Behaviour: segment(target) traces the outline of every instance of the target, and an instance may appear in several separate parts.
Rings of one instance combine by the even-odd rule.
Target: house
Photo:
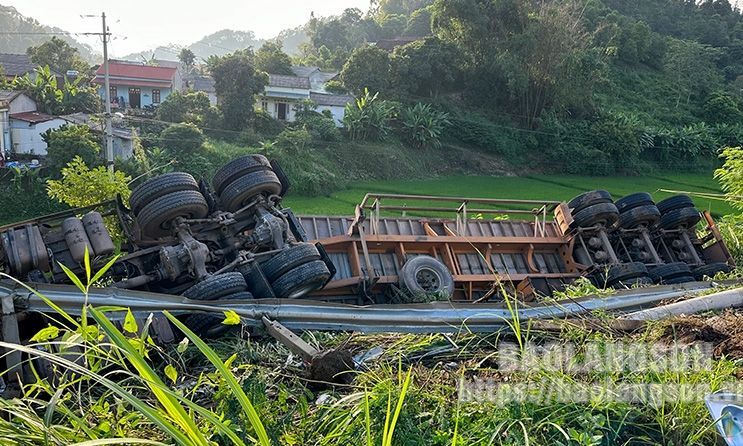
[[[353,97],[349,95],[339,95],[327,93],[324,88],[326,82],[336,78],[339,73],[328,73],[320,71],[318,67],[309,67],[293,66],[292,69],[296,76],[269,74],[269,84],[265,89],[263,94],[258,96],[255,107],[265,111],[277,119],[292,122],[295,118],[294,104],[302,100],[311,100],[317,104],[320,112],[326,109],[330,110],[338,126],[343,118],[346,104],[353,101]]]
[[[36,111],[27,111],[29,112],[13,113],[9,114],[12,149],[14,153],[40,155],[46,155],[47,144],[41,139],[41,134],[50,129],[57,129],[68,122],[59,117]]]
[[[0,53],[0,64],[2,67],[2,75],[4,75],[6,81],[10,82],[16,77],[22,77],[28,74],[31,81],[36,80],[36,74],[35,70],[39,66],[30,60],[30,56],[23,54]],[[61,86],[64,82],[65,76],[52,70],[50,71],[55,77],[58,85]],[[68,76],[70,81],[71,81],[78,76]]]
[[[114,125],[112,126],[113,154],[114,159],[117,158],[127,159],[133,156],[134,141],[135,139],[134,132],[130,129],[117,126],[117,121],[121,121],[116,117],[113,121]],[[81,112],[68,115],[59,116],[64,120],[73,125],[88,125],[93,132],[101,135],[105,135],[105,122],[101,119],[91,119],[91,115]]]
[[[0,133],[2,137],[0,140],[0,153],[5,153],[5,151],[13,148],[11,137],[10,115],[36,111],[36,105],[35,101],[25,94],[19,91],[4,90],[0,90]]]
[[[218,104],[218,100],[214,86],[214,80],[209,77],[204,77],[203,76],[194,78],[192,87],[194,92],[203,91],[208,95],[210,102],[211,106],[215,106]]]
[[[114,108],[121,107],[141,108],[146,106],[157,105],[178,87],[176,76],[179,69],[171,67],[150,66],[135,62],[121,61],[109,61],[109,72],[110,100]],[[102,64],[96,71],[96,75],[92,82],[99,86],[99,95],[105,99],[106,96],[103,91],[105,82],[104,77],[105,68]]]

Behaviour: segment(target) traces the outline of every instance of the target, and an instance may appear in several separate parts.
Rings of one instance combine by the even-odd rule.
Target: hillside
[[[0,47],[0,52],[6,53],[25,54],[27,48],[31,46],[38,46],[51,38],[51,36],[56,36],[64,40],[78,50],[82,58],[89,61],[93,60],[94,55],[91,47],[80,43],[70,36],[68,31],[59,28],[46,26],[41,24],[33,18],[23,16],[15,8],[7,6],[0,5]]]

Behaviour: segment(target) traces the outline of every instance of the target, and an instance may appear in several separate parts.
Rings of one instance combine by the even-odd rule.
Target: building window
[[[117,86],[110,86],[109,89],[109,102],[118,102]]]
[[[158,89],[153,89],[152,92],[152,103],[160,104],[160,90]]]
[[[262,110],[267,112],[268,107],[268,103],[267,101],[263,101],[262,100],[261,105]]]

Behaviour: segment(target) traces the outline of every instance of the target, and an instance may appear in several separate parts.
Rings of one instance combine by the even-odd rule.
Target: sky
[[[0,4],[13,7],[21,14],[35,19],[43,25],[54,26],[78,35],[76,40],[91,45],[96,52],[103,53],[100,38],[82,36],[81,33],[102,32],[101,14],[105,12],[108,29],[114,35],[109,47],[109,56],[113,58],[141,51],[152,51],[158,46],[171,43],[186,46],[214,32],[224,29],[253,31],[258,39],[274,38],[281,30],[304,25],[314,11],[316,17],[339,15],[347,8],[358,8],[365,13],[369,8],[370,0],[217,0],[213,2],[188,0],[124,0],[99,2],[75,0],[0,0]],[[96,17],[80,17],[89,15]]]

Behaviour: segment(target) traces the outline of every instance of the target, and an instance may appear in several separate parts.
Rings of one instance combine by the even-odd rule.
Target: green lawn
[[[366,193],[386,193],[418,195],[436,195],[469,198],[497,198],[543,200],[568,200],[585,191],[596,189],[607,189],[615,199],[634,192],[645,191],[651,194],[656,202],[674,194],[660,191],[661,189],[704,193],[721,193],[718,182],[709,174],[668,174],[639,177],[590,177],[547,175],[534,175],[519,177],[459,176],[433,180],[415,181],[385,181],[353,183],[347,189],[336,192],[327,197],[318,197],[312,198],[292,197],[291,192],[283,204],[299,214],[336,215],[352,215],[355,205],[360,203]],[[696,208],[709,210],[714,216],[718,217],[736,212],[727,202],[694,197]]]

